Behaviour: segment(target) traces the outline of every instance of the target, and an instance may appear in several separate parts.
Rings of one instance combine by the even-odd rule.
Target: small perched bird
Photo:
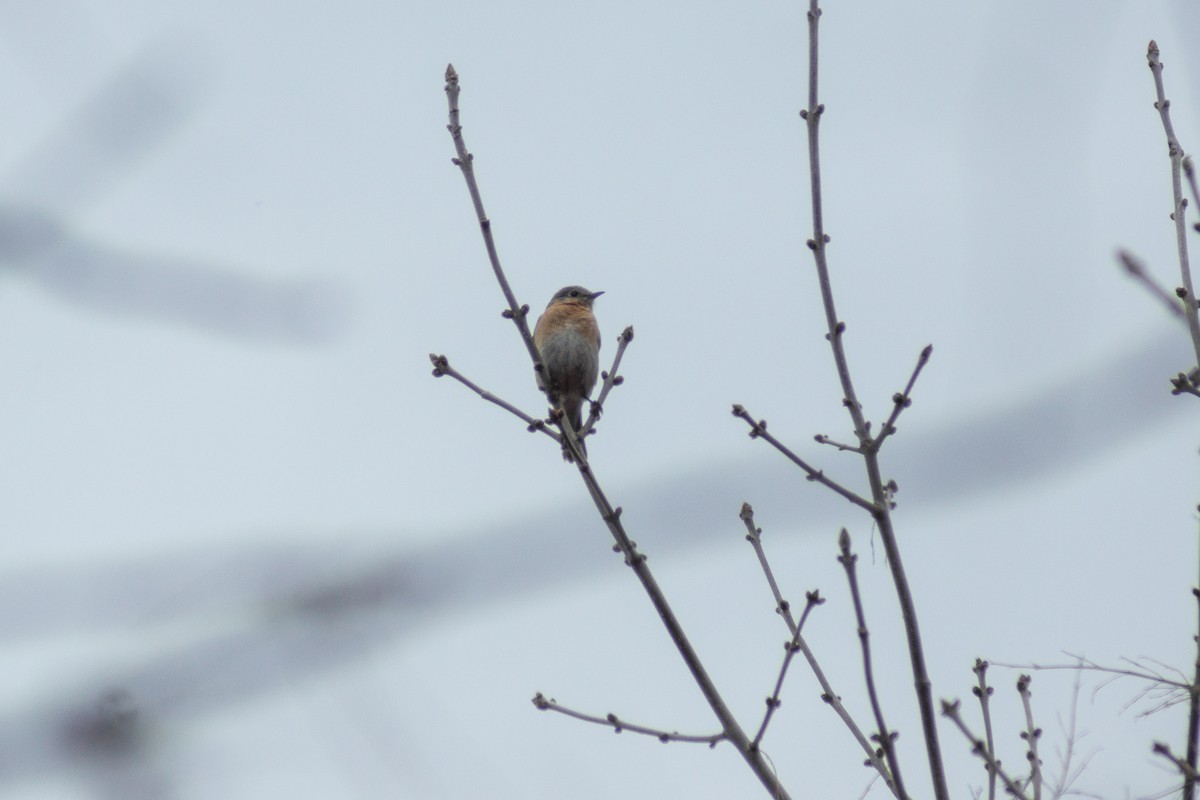
[[[545,311],[538,319],[533,335],[544,369],[538,380],[539,387],[552,392],[559,401],[567,419],[576,433],[581,433],[583,401],[588,398],[596,383],[599,367],[600,334],[592,308],[594,300],[604,292],[592,292],[580,286],[567,286],[558,291],[551,299]],[[564,455],[569,458],[569,454],[564,448]]]

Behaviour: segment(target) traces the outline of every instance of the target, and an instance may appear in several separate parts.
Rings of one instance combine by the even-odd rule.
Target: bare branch
[[[1166,290],[1148,271],[1144,263],[1130,252],[1119,248],[1117,258],[1128,274],[1140,283],[1178,319],[1186,324],[1186,314],[1182,306],[1174,295]]]
[[[845,451],[861,454],[865,451],[861,446],[847,444],[832,439],[823,434],[818,434],[813,437],[816,442],[834,447],[840,451]]]
[[[916,381],[924,367],[928,362],[932,353],[932,345],[927,345],[920,354],[916,365],[909,379],[903,392],[893,395],[893,411],[874,440],[872,445],[874,450],[878,451],[886,438],[896,432],[895,423],[902,411],[911,405],[911,394]]]
[[[1182,162],[1185,154],[1175,134],[1170,116],[1170,101],[1166,98],[1162,75],[1163,65],[1159,58],[1159,50],[1155,41],[1151,40],[1147,52],[1147,60],[1155,82],[1156,98],[1155,107],[1159,112],[1168,144],[1168,154],[1170,159],[1173,196],[1172,218],[1174,222],[1181,279],[1180,299],[1183,301],[1196,358],[1196,366],[1200,367],[1200,315],[1197,308],[1196,296],[1193,286],[1187,248],[1185,215],[1186,201],[1183,196],[1181,181]]]
[[[781,615],[794,637],[800,651],[805,657],[822,690],[822,698],[834,711],[844,723],[864,752],[867,764],[873,767],[894,795],[899,796],[889,770],[877,751],[870,743],[865,735],[842,703],[840,697],[833,688],[801,633],[800,628],[792,613],[790,604],[783,598],[765,553],[761,539],[761,529],[755,526],[752,506],[744,502],[739,516],[745,524],[748,532],[746,537],[755,551],[776,603],[776,613]]]
[[[577,433],[569,423],[561,426],[563,449],[571,455],[592,500],[615,541],[614,551],[621,553],[641,583],[697,685],[722,726],[722,735],[734,745],[760,781],[775,800],[790,800],[769,762],[759,750],[751,747],[750,741],[721,696],[646,563],[646,557],[639,552],[620,521],[621,509],[613,507],[605,495],[588,463]],[[449,128],[458,156],[454,161],[463,172],[476,212],[494,273],[510,306],[504,315],[513,319],[532,359],[536,374],[544,370],[526,321],[528,306],[518,306],[499,262],[491,232],[491,224],[484,211],[473,169],[473,157],[467,150],[462,135],[458,102],[460,91],[457,72],[449,65],[446,71],[446,90],[449,106]],[[561,403],[547,390],[552,406],[561,410]],[[632,339],[632,331],[627,329],[626,343]],[[435,375],[439,374],[439,362],[435,358]]]
[[[760,746],[772,716],[781,703],[780,695],[785,677],[793,657],[799,650],[799,642],[803,626],[812,609],[826,601],[820,597],[819,591],[815,590],[806,594],[807,602],[791,641],[784,644],[785,656],[778,675],[773,694],[766,699],[766,711],[757,733],[752,742],[751,746],[756,749]]]
[[[1172,751],[1169,746],[1162,742],[1155,742],[1151,748],[1154,753],[1162,756],[1173,763],[1184,777],[1186,781],[1190,780],[1193,784],[1200,780],[1200,774],[1185,760],[1175,755]]]
[[[616,543],[614,550],[623,554],[627,565],[631,567],[641,583],[694,679],[722,726],[723,734],[734,746],[776,800],[787,800],[789,796],[761,751],[752,747],[749,739],[721,696],[698,655],[695,651],[647,564],[645,556],[638,551],[635,543],[630,539],[621,522],[621,509],[612,507],[585,459],[581,458],[576,461],[576,465],[598,511],[608,527]]]
[[[938,738],[931,682],[925,660],[914,600],[904,568],[890,513],[894,482],[884,482],[878,460],[877,443],[872,441],[870,430],[854,388],[843,343],[845,324],[837,316],[826,253],[830,239],[824,228],[820,166],[819,123],[826,109],[818,100],[818,56],[820,8],[817,0],[810,0],[807,17],[809,30],[808,104],[801,114],[807,125],[813,236],[807,243],[813,254],[826,322],[827,334],[843,394],[843,404],[848,412],[863,455],[871,492],[870,511],[878,528],[903,618],[934,796],[938,800],[950,800]]]
[[[457,73],[452,64],[448,64],[445,73],[446,89],[449,111],[449,123],[447,127],[451,134],[457,155],[452,161],[462,172],[473,204],[493,271],[508,304],[504,317],[512,319],[518,330],[534,365],[535,372],[540,374],[543,370],[538,352],[527,322],[529,307],[518,303],[503,271],[493,237],[491,222],[485,212],[473,167],[474,156],[467,150],[460,123],[459,96],[461,91]]]
[[[978,686],[974,688],[973,692],[980,702],[985,731],[986,741],[985,745],[988,757],[985,761],[989,773],[988,794],[988,800],[995,800],[996,780],[996,773],[991,764],[999,765],[1000,761],[996,756],[996,751],[991,721],[989,700],[993,693],[993,688],[986,684],[986,674],[989,662],[976,658],[974,670],[978,680]]]
[[[868,795],[876,780],[878,780],[880,776],[879,774],[874,774],[871,778],[867,785],[859,796],[858,800],[865,800],[866,796]]]
[[[786,619],[790,632],[794,635],[799,632],[798,627],[792,615],[789,602],[783,598],[761,542],[762,529],[755,526],[753,507],[748,503],[744,502],[739,513],[739,517],[747,528],[746,538],[752,545],[776,603],[775,612]]]
[[[1200,756],[1200,632],[1195,639],[1197,651],[1192,684],[1189,688],[1189,708],[1186,747],[1186,763],[1189,769],[1184,774],[1183,800],[1193,800],[1196,792],[1196,783],[1197,763]],[[1192,592],[1198,603],[1198,611],[1200,611],[1200,588],[1193,587]],[[1200,627],[1200,619],[1197,626]]]
[[[1077,734],[1077,716],[1078,702],[1081,691],[1083,670],[1077,670],[1072,690],[1072,698],[1068,725],[1064,725],[1060,714],[1058,720],[1060,729],[1065,741],[1065,752],[1060,751],[1060,773],[1052,793],[1052,800],[1059,800],[1069,794],[1084,796],[1084,793],[1076,791],[1072,787],[1085,770],[1098,751],[1093,751],[1083,758],[1077,767],[1072,768],[1076,745],[1082,737]]]
[[[1042,783],[1041,762],[1038,752],[1038,742],[1042,734],[1042,730],[1034,725],[1031,703],[1031,693],[1029,689],[1031,678],[1028,674],[1021,674],[1017,682],[1017,689],[1022,701],[1026,722],[1026,730],[1021,733],[1021,737],[1028,745],[1027,759],[1030,765],[1030,777],[1029,781],[1033,788],[1033,800],[1041,800]]]
[[[983,760],[990,773],[996,774],[1004,784],[1007,791],[1018,800],[1030,800],[1018,783],[1009,777],[983,741],[977,738],[969,729],[961,718],[960,709],[960,704],[957,700],[953,702],[942,700],[942,714],[953,722],[972,745],[972,752]]]
[[[604,404],[610,391],[624,382],[624,377],[619,375],[618,370],[625,350],[634,337],[634,331],[632,326],[627,326],[618,337],[618,345],[611,368],[602,374],[603,383],[597,398],[591,405],[591,412],[582,426],[580,439],[590,435],[603,410]]]
[[[838,319],[826,256],[826,247],[831,241],[824,228],[822,189],[820,171],[819,123],[826,107],[818,102],[819,20],[822,13],[816,0],[811,0],[807,16],[809,28],[809,72],[808,107],[799,113],[807,125],[810,174],[810,185],[813,237],[806,242],[814,257],[827,327],[826,338],[832,347],[836,368],[843,392],[843,403],[851,417],[856,435],[864,446],[870,437],[868,426],[854,388],[842,340],[846,325]]]
[[[992,665],[1004,668],[1022,670],[1086,670],[1104,673],[1117,677],[1129,677],[1186,690],[1190,685],[1184,680],[1172,680],[1160,673],[1152,671],[1143,664],[1126,659],[1130,663],[1135,664],[1139,669],[1130,669],[1104,666],[1078,655],[1066,653],[1069,657],[1076,659],[1076,664],[1039,664],[1034,662],[1021,664],[991,661]]]
[[[433,373],[435,377],[449,376],[473,391],[483,399],[505,409],[525,422],[530,432],[542,432],[560,444],[562,441],[560,435],[547,427],[544,420],[534,418],[504,400],[481,388],[449,365],[446,355],[430,354],[430,359],[434,366]]]
[[[712,748],[727,738],[723,733],[704,735],[688,735],[651,728],[627,722],[610,713],[603,717],[593,716],[564,707],[551,698],[547,698],[539,691],[532,699],[533,704],[540,710],[553,711],[583,721],[610,727],[617,733],[627,731],[653,737],[664,743],[670,742],[703,743]]]
[[[857,580],[856,567],[857,556],[852,553],[849,533],[843,528],[840,533],[838,541],[840,554],[837,561],[842,564],[846,574],[856,615],[858,634],[862,653],[863,669],[869,699],[878,729],[877,740],[883,752],[897,788],[898,796],[907,797],[900,774],[898,757],[895,748],[896,733],[889,731],[883,717],[882,709],[875,684],[868,630]]]
[[[1187,326],[1188,318],[1184,305],[1180,303],[1178,297],[1185,294],[1184,289],[1177,290],[1175,294],[1168,292],[1147,270],[1144,263],[1127,251],[1119,249],[1117,257],[1124,269],[1166,307],[1176,318]],[[1173,395],[1188,393],[1200,397],[1200,366],[1187,373],[1179,373],[1171,381]]]
[[[875,506],[864,498],[825,476],[823,472],[814,468],[767,432],[767,424],[765,420],[757,420],[749,414],[743,406],[736,404],[732,408],[733,415],[747,422],[751,426],[750,437],[764,439],[805,472],[809,480],[825,486],[846,499],[874,514]]]

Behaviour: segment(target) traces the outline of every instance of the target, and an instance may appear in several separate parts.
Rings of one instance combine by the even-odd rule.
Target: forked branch
[[[775,601],[776,611],[786,623],[796,645],[807,661],[822,690],[822,698],[840,718],[864,752],[867,764],[874,768],[894,796],[900,796],[890,773],[879,752],[870,742],[844,705],[828,679],[801,631],[801,627],[793,615],[790,604],[782,595],[762,543],[762,530],[756,526],[753,510],[749,503],[744,503],[739,515],[747,529],[746,539],[753,547]]]
[[[1004,771],[1000,763],[984,742],[973,734],[961,717],[960,710],[960,704],[957,700],[952,702],[942,700],[942,714],[953,722],[972,745],[972,751],[984,761],[990,773],[994,774],[1000,778],[1009,794],[1018,800],[1031,800],[1017,782]]]
[[[846,325],[837,315],[827,258],[827,246],[831,242],[824,225],[820,161],[819,124],[826,107],[819,102],[818,85],[820,9],[817,0],[810,0],[808,15],[809,40],[808,103],[800,116],[806,121],[810,174],[810,187],[813,236],[807,243],[813,254],[826,320],[826,338],[830,344],[846,408],[863,457],[871,493],[868,508],[878,528],[902,614],[935,800],[950,800],[938,737],[931,682],[926,665],[914,600],[908,582],[890,512],[894,483],[883,479],[878,456],[879,443],[888,435],[899,409],[893,408],[893,418],[884,427],[878,439],[874,439],[854,387],[843,341]],[[908,391],[928,356],[927,347],[899,404],[906,405]]]
[[[579,440],[570,425],[562,425],[562,444],[570,453],[593,502],[615,541],[614,550],[622,554],[626,563],[637,576],[690,672],[721,725],[721,737],[731,741],[774,800],[789,800],[789,796],[766,758],[752,743],[722,698],[647,565],[646,559],[626,532],[621,521],[621,510],[610,503],[588,463]],[[460,88],[458,76],[452,65],[446,69],[446,90],[449,107],[449,128],[457,154],[454,162],[463,173],[476,213],[494,274],[508,302],[504,315],[514,321],[533,363],[535,372],[540,374],[544,369],[527,323],[528,306],[519,306],[502,269],[473,169],[473,156],[467,149],[462,133],[459,105]],[[616,362],[605,381],[609,389],[620,382],[616,371],[620,356],[632,337],[632,328],[623,332]],[[436,375],[457,375],[451,371],[445,357],[432,356]],[[551,406],[558,407],[557,398],[550,395]],[[590,417],[585,432],[595,420]],[[473,387],[482,397],[486,394],[477,388]],[[593,407],[593,417],[599,412]]]

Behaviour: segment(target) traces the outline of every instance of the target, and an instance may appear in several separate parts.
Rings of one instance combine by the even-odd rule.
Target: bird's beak
[[[604,291],[597,291],[591,293],[589,297],[592,301],[605,293]]]

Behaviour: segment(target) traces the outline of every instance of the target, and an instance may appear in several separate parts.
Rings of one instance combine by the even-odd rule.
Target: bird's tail
[[[582,402],[572,408],[564,409],[566,418],[578,438],[582,431]],[[571,462],[574,460],[568,447],[565,441],[566,432],[563,432],[564,439],[563,454],[564,460]],[[586,444],[582,439],[578,439],[579,446],[585,457],[587,454]]]

